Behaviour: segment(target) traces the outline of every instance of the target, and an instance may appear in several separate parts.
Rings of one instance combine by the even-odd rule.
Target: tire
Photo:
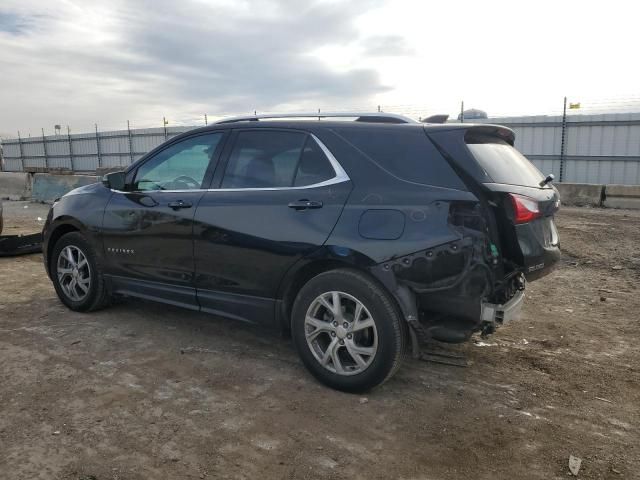
[[[93,311],[103,308],[109,304],[110,297],[104,281],[102,269],[94,248],[80,232],[72,232],[64,235],[57,241],[52,251],[50,270],[54,287],[59,298],[68,308],[74,311],[85,312]],[[67,256],[70,251],[75,263],[81,267],[76,270],[76,288],[69,289],[74,274],[67,271],[73,271],[72,263]],[[89,279],[88,285],[84,281],[85,277]],[[77,260],[86,259],[86,263]],[[69,291],[77,293],[73,296]],[[64,259],[60,258],[63,251]],[[82,287],[87,287],[85,292]]]
[[[404,321],[392,297],[376,282],[362,273],[351,269],[338,269],[319,274],[307,282],[298,293],[292,309],[292,335],[298,352],[303,363],[313,376],[329,387],[348,392],[364,392],[385,382],[398,370],[404,354],[406,334]],[[333,309],[337,301],[341,307],[339,311]]]

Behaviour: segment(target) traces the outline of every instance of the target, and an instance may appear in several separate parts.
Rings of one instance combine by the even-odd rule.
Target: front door
[[[224,172],[216,175],[214,182],[220,188],[207,190],[200,202],[194,221],[196,288],[202,310],[242,320],[270,325],[273,321],[275,297],[281,280],[288,269],[299,259],[313,252],[325,242],[338,219],[352,186],[347,175],[330,153],[315,137],[304,132],[266,129],[236,130],[231,141]]]
[[[198,308],[194,287],[193,232],[193,219],[196,208],[204,193],[204,189],[212,177],[224,134],[215,132],[190,137],[173,142],[141,163],[125,191],[115,192],[107,206],[103,223],[103,235],[106,264],[106,273],[110,276],[115,292],[127,294],[192,308]]]

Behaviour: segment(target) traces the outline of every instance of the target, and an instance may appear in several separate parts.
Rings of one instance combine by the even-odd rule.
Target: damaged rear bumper
[[[517,319],[520,315],[524,301],[525,278],[522,272],[515,271],[502,279],[502,273],[485,251],[483,237],[469,237],[391,260],[377,266],[371,270],[395,296],[406,320],[422,341],[431,339],[449,343],[460,343],[468,340],[474,332],[492,333],[501,325]]]
[[[482,331],[488,333],[492,332],[498,327],[520,318],[521,313],[524,302],[525,296],[524,290],[518,290],[511,299],[503,304],[495,304],[487,302],[482,302],[481,309]]]

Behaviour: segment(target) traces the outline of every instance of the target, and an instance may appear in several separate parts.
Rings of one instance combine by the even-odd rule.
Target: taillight
[[[525,196],[514,194],[509,194],[514,211],[514,223],[521,224],[529,222],[542,216],[541,211],[540,213],[538,202],[531,198]]]

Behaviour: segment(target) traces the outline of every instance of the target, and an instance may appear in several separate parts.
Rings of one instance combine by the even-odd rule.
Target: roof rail
[[[380,123],[419,123],[409,118],[401,115],[381,112],[368,113],[356,112],[329,112],[325,113],[294,113],[272,114],[265,114],[242,116],[234,117],[220,120],[214,123],[219,124],[232,123],[246,121],[258,121],[264,119],[275,119],[306,118],[316,118],[319,120],[322,118],[355,118],[355,121],[361,122]]]

